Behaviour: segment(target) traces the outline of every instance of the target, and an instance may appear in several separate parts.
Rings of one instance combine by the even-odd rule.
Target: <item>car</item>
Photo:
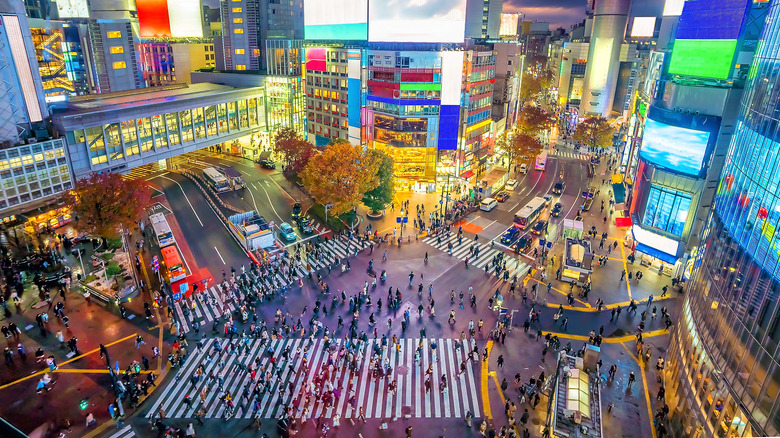
[[[547,222],[543,220],[539,220],[536,224],[535,223],[531,230],[532,233],[538,235],[542,235],[545,233],[547,226]]]
[[[557,195],[561,195],[565,187],[565,183],[564,181],[560,181],[556,183],[555,184],[552,189],[553,194]]]
[[[279,225],[279,229],[280,237],[289,242],[297,240],[297,236],[291,225],[287,222],[283,222],[283,223]]]
[[[295,203],[292,210],[292,216],[294,219],[299,217],[301,214],[301,212],[302,208],[300,203]]]
[[[510,194],[504,190],[496,195],[494,199],[495,199],[499,202],[504,202],[508,199],[510,198]]]
[[[553,198],[553,196],[549,194],[545,194],[543,197],[543,198],[545,201],[545,206],[549,205],[551,201]]]
[[[304,216],[300,216],[295,220],[302,234],[311,234],[314,232],[314,228],[308,218]]]
[[[596,187],[592,186],[589,186],[586,190],[581,193],[584,198],[588,198],[592,199],[597,191]]]
[[[275,162],[269,159],[260,159],[262,160],[258,160],[258,164],[263,168],[268,169],[275,169]]]
[[[509,179],[506,184],[506,189],[509,190],[513,190],[517,187],[518,183],[518,181],[514,179]]]
[[[554,217],[558,217],[561,213],[563,209],[563,204],[559,202],[555,204],[551,212],[552,216]]]
[[[592,206],[593,200],[592,198],[588,198],[584,201],[582,209],[584,211],[589,211]]]
[[[521,163],[518,169],[520,173],[525,174],[527,173],[527,166],[525,163]]]
[[[513,226],[508,229],[501,235],[500,242],[501,244],[508,245],[514,241],[518,237],[520,233],[519,229]]]
[[[511,247],[516,253],[523,253],[531,247],[533,239],[528,236],[523,236],[514,243]]]

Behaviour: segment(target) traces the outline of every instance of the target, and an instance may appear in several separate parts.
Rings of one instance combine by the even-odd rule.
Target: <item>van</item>
[[[509,179],[506,184],[505,189],[508,190],[513,190],[517,187],[518,183],[518,181],[514,179]]]
[[[485,198],[487,199],[482,200],[480,204],[480,209],[484,211],[490,211],[498,205],[498,201],[492,198]]]
[[[519,172],[523,174],[526,174],[527,172],[527,165],[524,163],[519,166]]]

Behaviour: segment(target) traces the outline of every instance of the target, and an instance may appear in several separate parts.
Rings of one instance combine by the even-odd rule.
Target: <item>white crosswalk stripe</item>
[[[473,340],[467,341],[464,350],[458,339],[400,339],[400,351],[391,345],[381,348],[381,341],[371,339],[352,349],[356,352],[354,369],[339,353],[344,339],[331,342],[327,350],[323,339],[279,339],[264,343],[260,340],[248,340],[244,353],[227,347],[227,340],[209,339],[202,349],[192,352],[146,415],[152,419],[162,408],[167,418],[192,418],[199,409],[205,411],[205,418],[225,418],[227,405],[222,399],[224,394],[229,394],[234,404],[234,416],[251,419],[255,414],[262,418],[273,418],[282,414],[284,408],[291,405],[295,418],[333,417],[337,413],[344,418],[357,418],[362,407],[366,418],[397,418],[406,416],[420,418],[463,418],[469,410],[477,418],[481,411],[477,389],[480,363],[469,360],[468,354],[476,345]],[[334,399],[329,403],[317,396],[322,393],[318,387],[312,397],[311,390],[324,375],[333,387]],[[389,362],[391,376],[377,377],[371,357],[376,348],[380,351],[381,363]],[[259,370],[253,381],[250,373],[236,366],[240,363],[247,367],[251,364],[259,365]],[[197,381],[191,380],[201,365],[204,375]],[[252,400],[255,387],[259,390],[256,404]],[[419,344],[421,353],[419,362],[414,362]],[[394,392],[388,390],[393,379],[397,384]],[[426,391],[425,379],[430,379],[430,390]],[[441,385],[442,375],[446,376],[446,386]],[[268,381],[265,390],[260,389],[263,381]],[[284,350],[289,347],[289,356],[285,359]],[[244,397],[244,388],[248,388],[249,397]],[[190,406],[185,400],[188,395],[191,402]],[[233,340],[237,345],[245,341]],[[206,400],[201,402],[202,393]],[[463,365],[465,372],[459,372]]]
[[[440,240],[435,236],[429,236],[422,239],[423,242],[446,253],[449,253],[449,244],[453,244],[452,257],[457,259],[463,261],[468,257],[470,266],[482,269],[494,259],[495,255],[502,251],[500,248],[492,247],[490,242],[481,243],[477,242],[476,247],[478,250],[478,257],[474,257],[471,248],[475,241],[464,237],[459,245],[458,240],[457,233],[452,233],[449,238],[445,237]],[[523,278],[530,270],[531,266],[519,256],[515,257],[505,257],[507,270],[510,278],[514,277]],[[488,271],[495,275],[495,271],[491,269]]]
[[[108,435],[108,438],[131,438],[136,436],[135,432],[134,431],[131,426],[132,425],[126,425],[126,426],[122,428],[114,433],[110,435]]]
[[[584,160],[590,160],[590,154],[584,153],[573,152],[565,151],[559,151],[553,155],[562,158],[566,158]]]
[[[180,331],[186,334],[195,329],[196,321],[201,328],[212,322],[227,312],[235,312],[238,301],[233,291],[223,290],[221,284],[216,284],[205,291],[201,290],[193,296],[181,300],[173,304],[173,311],[178,322]],[[294,280],[307,276],[310,271],[327,269],[330,264],[335,270],[341,267],[333,265],[336,258],[341,260],[354,256],[362,247],[357,239],[334,238],[320,244],[326,250],[321,259],[308,255],[301,265],[294,265]],[[267,288],[275,289],[280,285],[287,285],[287,279],[280,274],[276,274],[273,279],[274,284],[271,283],[271,278],[263,276],[256,276],[247,270],[247,274],[258,286],[262,284]]]

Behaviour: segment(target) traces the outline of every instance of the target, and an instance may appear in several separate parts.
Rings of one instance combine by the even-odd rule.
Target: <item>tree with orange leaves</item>
[[[555,122],[555,117],[542,108],[535,106],[525,106],[518,115],[516,123],[516,129],[521,133],[532,135],[536,135],[547,129],[551,128]]]
[[[381,161],[376,154],[366,153],[361,146],[353,146],[347,140],[339,139],[331,142],[324,150],[315,152],[314,156],[308,162],[300,175],[304,185],[318,203],[324,205],[333,204],[329,211],[332,215],[338,215],[358,206],[366,193],[379,185],[379,169]]]
[[[151,198],[151,190],[148,184],[142,180],[124,180],[120,174],[108,172],[101,173],[93,172],[86,177],[76,181],[74,189],[65,195],[65,202],[71,209],[73,218],[76,226],[79,230],[92,235],[108,238],[118,238],[121,233],[120,228],[128,228],[141,219],[144,212],[144,208],[149,202]]]

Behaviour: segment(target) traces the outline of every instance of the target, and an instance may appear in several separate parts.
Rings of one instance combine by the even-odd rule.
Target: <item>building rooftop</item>
[[[589,374],[584,369],[581,358],[562,354],[558,364],[558,379],[556,379],[553,421],[553,435],[562,437],[602,438],[599,378],[597,374]]]
[[[207,97],[211,97],[217,94],[239,90],[233,87],[210,83],[199,83],[190,85],[185,84],[162,87],[143,88],[137,90],[81,96],[72,99],[56,106],[58,111],[63,116],[118,110],[155,104],[185,101]]]

